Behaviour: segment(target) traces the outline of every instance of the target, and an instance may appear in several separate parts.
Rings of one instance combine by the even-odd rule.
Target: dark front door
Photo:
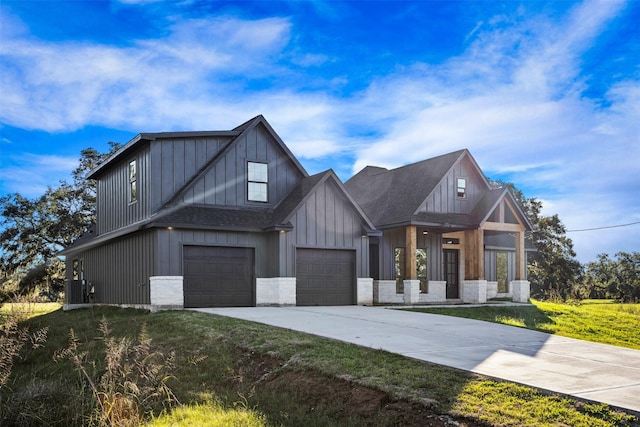
[[[444,265],[443,270],[445,275],[446,285],[446,299],[455,299],[459,298],[459,251],[456,249],[444,249],[443,258]]]

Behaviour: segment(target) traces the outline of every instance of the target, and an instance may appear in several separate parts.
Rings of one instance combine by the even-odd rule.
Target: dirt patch
[[[269,356],[246,353],[240,358],[236,369],[239,374],[235,379],[251,387],[257,395],[270,395],[295,400],[298,405],[303,405],[309,412],[323,411],[339,425],[347,419],[351,425],[376,426],[451,426],[470,427],[483,426],[484,424],[443,414],[438,414],[429,406],[396,398],[383,391],[361,385],[351,381],[334,377]]]

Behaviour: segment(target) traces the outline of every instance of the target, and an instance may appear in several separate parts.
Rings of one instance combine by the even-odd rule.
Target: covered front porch
[[[413,224],[384,231],[380,247],[371,251],[374,256],[378,256],[383,264],[392,257],[393,266],[392,275],[384,274],[384,267],[374,272],[374,304],[401,304],[412,305],[442,303],[483,303],[496,298],[506,298],[519,303],[528,302],[530,286],[526,274],[527,266],[526,262],[525,235],[529,228],[510,201],[504,197],[478,226],[471,228],[455,227],[436,224]],[[486,246],[485,240],[493,241],[497,237],[507,242],[508,250],[496,250],[493,245]],[[372,270],[376,270],[375,260],[371,260]]]

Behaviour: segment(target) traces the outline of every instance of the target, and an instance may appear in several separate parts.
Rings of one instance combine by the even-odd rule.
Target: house
[[[310,176],[262,115],[228,131],[140,133],[87,176],[97,182],[97,224],[60,254],[66,257],[67,272],[65,309],[95,303],[154,309],[218,306],[348,305],[382,303],[415,303],[452,300],[480,302],[497,295],[510,296],[519,301],[528,299],[528,283],[525,279],[524,233],[531,227],[509,191],[492,189],[468,151],[464,150],[393,170],[368,167],[343,184],[332,169]]]
[[[468,303],[484,303],[488,298],[509,297],[515,301],[526,302],[529,297],[529,283],[526,279],[526,260],[525,233],[531,230],[531,224],[508,189],[493,189],[469,151],[465,149],[390,170],[384,168],[367,166],[344,184],[383,236],[370,238],[370,274],[374,281],[374,302],[415,304],[450,300]]]

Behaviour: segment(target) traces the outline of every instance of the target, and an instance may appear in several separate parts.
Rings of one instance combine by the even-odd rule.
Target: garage
[[[254,248],[229,247],[190,246],[184,246],[183,250],[184,268],[184,307],[232,307],[255,306],[254,285]]]
[[[356,294],[355,287],[355,250],[305,249],[296,249],[296,256],[296,290],[297,305],[303,306],[318,305],[354,305]]]

